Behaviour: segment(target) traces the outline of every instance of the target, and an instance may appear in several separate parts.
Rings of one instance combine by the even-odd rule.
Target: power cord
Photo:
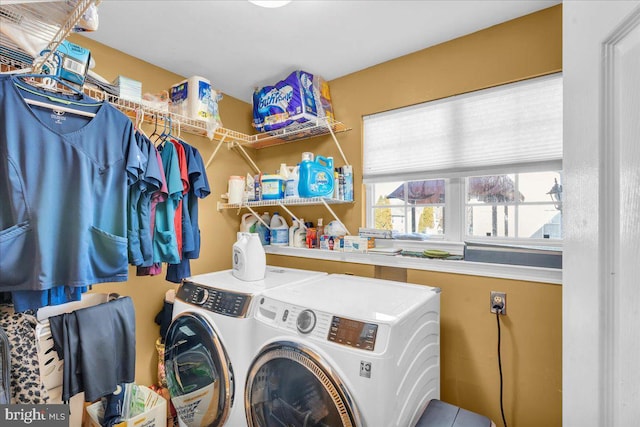
[[[505,427],[507,427],[507,424],[504,412],[503,397],[503,377],[501,355],[501,336],[500,315],[502,311],[502,307],[498,305],[493,307],[496,309],[496,316],[498,336],[498,342],[497,346],[498,358],[499,371],[500,381],[500,406],[503,423]]]

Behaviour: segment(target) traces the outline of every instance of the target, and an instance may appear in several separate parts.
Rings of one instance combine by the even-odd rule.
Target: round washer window
[[[171,400],[182,423],[189,427],[213,427],[222,426],[227,419],[233,396],[233,375],[232,368],[225,351],[216,333],[207,320],[199,315],[191,313],[184,313],[174,319],[167,332],[165,343],[165,367],[168,387]]]

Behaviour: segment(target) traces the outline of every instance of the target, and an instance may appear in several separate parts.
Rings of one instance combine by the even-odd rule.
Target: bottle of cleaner
[[[295,247],[295,235],[296,231],[300,228],[300,224],[296,218],[294,217],[292,220],[292,224],[288,231],[289,241],[288,245],[291,247]]]
[[[323,197],[332,195],[334,187],[333,159],[329,157],[318,156],[313,160],[309,160],[309,156],[304,155],[312,153],[303,153],[303,159],[300,164],[299,173],[299,179],[298,190],[300,197]]]
[[[264,221],[264,224],[259,221],[256,225],[256,232],[259,236],[259,238],[263,246],[270,245],[270,231],[269,227],[270,227],[271,218],[268,212],[264,212],[261,216],[262,221]],[[264,225],[266,224],[269,226]]]
[[[318,243],[322,235],[324,235],[324,231],[323,218],[319,218],[317,222],[317,226],[316,228]]]
[[[242,215],[239,232],[245,232],[252,233],[256,232],[256,225],[258,222],[257,218],[251,213],[247,213]]]
[[[299,221],[299,227],[298,229],[294,231],[294,247],[301,248],[307,247],[306,246],[306,234],[307,232],[305,224],[303,219],[301,218]]]
[[[299,165],[297,165],[292,167],[288,167],[288,176],[286,181],[285,192],[285,198],[295,198],[299,197],[298,189],[299,175]]]
[[[344,200],[351,201],[355,200],[354,199],[353,176],[353,169],[352,165],[343,165],[344,177]]]
[[[288,245],[289,241],[289,228],[287,223],[285,219],[276,211],[270,221],[271,233],[271,240],[269,244],[279,246],[284,246]]]
[[[233,276],[241,280],[248,281],[255,281],[264,279],[266,274],[266,256],[257,233],[246,233],[242,232],[238,234],[238,241],[233,245],[232,260],[232,272]]]

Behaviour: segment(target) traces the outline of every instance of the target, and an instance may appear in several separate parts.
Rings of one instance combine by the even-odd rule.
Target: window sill
[[[384,255],[367,253],[340,252],[317,249],[295,248],[284,246],[266,246],[264,251],[268,254],[334,261],[383,266],[469,275],[492,277],[555,284],[562,284],[562,270],[558,269],[505,264],[473,262],[461,260],[447,260],[418,258],[396,255]]]

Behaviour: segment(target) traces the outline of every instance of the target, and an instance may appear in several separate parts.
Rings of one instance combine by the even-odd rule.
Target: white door
[[[563,1],[564,137],[565,211],[563,216],[565,235],[563,278],[563,426],[568,427],[624,427],[638,425],[640,416],[640,1]]]

